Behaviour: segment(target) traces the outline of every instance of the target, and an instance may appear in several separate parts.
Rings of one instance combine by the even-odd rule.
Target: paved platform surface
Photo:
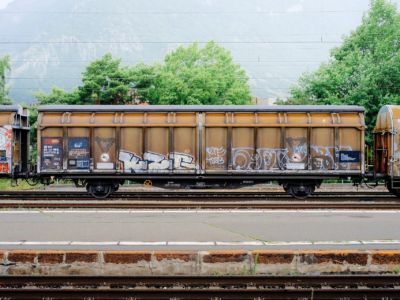
[[[249,249],[400,249],[400,211],[293,211],[248,211],[244,210],[226,211],[213,210],[187,211],[82,211],[63,210],[57,211],[13,210],[0,212],[0,248],[5,249],[109,249],[113,250],[152,249],[224,249],[228,248]]]

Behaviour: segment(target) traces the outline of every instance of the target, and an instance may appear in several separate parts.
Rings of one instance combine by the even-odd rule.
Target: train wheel
[[[110,183],[96,182],[91,182],[86,185],[87,192],[97,199],[104,199],[106,198],[116,190],[114,184]]]
[[[400,190],[391,188],[391,183],[389,183],[391,182],[387,183],[387,188],[389,192],[397,197],[400,197]]]
[[[386,183],[386,187],[390,193],[396,196],[396,197],[400,197],[400,190],[396,189],[394,189],[392,188],[392,184],[391,180],[387,180]]]
[[[392,189],[390,190],[388,191],[397,197],[400,197],[400,190],[396,190]]]
[[[284,187],[285,191],[294,197],[298,199],[304,199],[311,195],[315,190],[315,184],[309,183],[289,183],[284,185]]]

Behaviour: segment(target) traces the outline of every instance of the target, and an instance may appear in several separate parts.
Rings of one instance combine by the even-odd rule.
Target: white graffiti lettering
[[[123,163],[123,167],[124,171],[130,172],[134,171],[157,170],[169,170],[173,163],[174,169],[183,170],[192,170],[196,169],[195,159],[192,155],[183,153],[175,152],[169,155],[170,158],[166,157],[165,155],[153,152],[144,152],[143,158],[134,153],[126,150],[121,150],[119,154],[119,160]]]
[[[174,168],[182,170],[183,169],[195,169],[196,167],[194,160],[195,160],[193,156],[189,154],[183,153],[175,152],[171,154],[171,158],[173,159],[174,163]]]
[[[226,163],[225,162],[226,149],[222,147],[207,147],[206,150],[206,159],[207,163],[211,166],[222,166]]]
[[[119,159],[122,163],[123,161],[124,170],[128,171],[131,170],[146,170],[147,168],[147,162],[143,160],[142,159],[142,158],[131,152],[125,150],[121,150],[119,154]]]
[[[284,169],[288,160],[287,149],[261,148],[256,149],[256,151],[254,154],[254,148],[242,147],[244,148],[233,148],[232,151],[233,168],[236,170],[265,170],[280,169]]]
[[[171,161],[164,155],[158,153],[150,152],[145,152],[144,155],[144,160],[148,162],[148,169],[151,170],[165,170],[169,169]]]
[[[294,152],[292,149],[259,148],[254,151],[254,148],[248,147],[232,148],[232,159],[233,169],[238,170],[271,170],[278,169],[282,170],[289,169],[305,169],[308,167],[306,151],[303,146],[297,145]],[[334,153],[339,153],[339,151],[350,151],[353,149],[349,146],[343,146],[335,150],[335,147],[312,145],[310,146],[311,154],[311,164],[313,170],[331,170],[335,169],[335,156]],[[337,168],[342,169],[350,169],[350,163],[339,163]],[[336,161],[340,160],[336,157]]]

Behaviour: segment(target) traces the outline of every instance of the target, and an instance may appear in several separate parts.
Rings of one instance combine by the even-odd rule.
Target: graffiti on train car
[[[288,145],[287,149],[289,153],[289,159],[290,163],[296,163],[303,164],[306,160],[308,154],[307,145],[307,141],[305,137],[288,137],[286,140],[286,144]],[[304,164],[303,167],[304,169]]]
[[[170,168],[171,164],[171,160],[166,157],[165,155],[153,152],[145,152],[143,156],[143,159],[147,162],[147,166],[149,170],[167,170]]]
[[[8,173],[10,169],[11,159],[12,134],[12,130],[11,126],[7,125],[6,126],[0,127],[0,173]]]
[[[169,158],[165,155],[153,152],[148,151],[144,153],[143,158],[136,154],[126,150],[121,150],[119,153],[119,159],[123,164],[123,169],[126,171],[134,171],[157,170],[166,170],[170,169],[173,164],[174,169],[183,170],[192,170],[196,169],[195,158],[191,155],[187,153],[173,152],[169,157]]]
[[[264,170],[281,169],[285,168],[286,163],[288,160],[288,149],[260,148],[258,148],[254,153],[254,148],[246,147],[240,147],[238,148],[233,148],[232,153],[233,169],[238,170]]]
[[[312,169],[315,170],[329,170],[334,169],[335,165],[335,158],[334,153],[338,151],[335,151],[335,147],[329,146],[324,146],[312,145],[310,146],[311,152],[311,159]]]
[[[232,148],[232,164],[234,170],[265,170],[304,169],[308,167],[308,159],[306,138],[288,138],[287,141],[288,148],[259,148],[255,150],[251,147],[244,147]],[[351,146],[342,146],[338,148],[331,146],[310,145],[311,159],[311,168],[314,170],[331,170],[335,169],[335,161],[339,161],[337,168],[344,169],[350,169],[352,163],[360,163],[360,151],[353,151]]]
[[[147,168],[147,162],[145,161],[139,156],[134,153],[124,150],[120,150],[119,155],[119,159],[123,164],[123,169],[128,171],[129,170],[146,170]]]
[[[101,152],[100,158],[102,162],[107,162],[111,159],[110,158],[109,152],[115,142],[115,138],[111,137],[106,138],[97,136],[96,135],[95,140]]]
[[[207,147],[206,150],[206,160],[209,166],[214,167],[221,167],[225,165],[226,149],[223,147]]]
[[[193,156],[188,153],[186,153],[174,152],[171,156],[174,162],[174,169],[185,170],[191,170],[196,169],[195,159],[194,156]]]

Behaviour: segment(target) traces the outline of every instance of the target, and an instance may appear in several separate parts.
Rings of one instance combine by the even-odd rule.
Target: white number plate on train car
[[[286,169],[295,170],[301,170],[305,169],[305,164],[303,163],[287,163],[286,165]]]

